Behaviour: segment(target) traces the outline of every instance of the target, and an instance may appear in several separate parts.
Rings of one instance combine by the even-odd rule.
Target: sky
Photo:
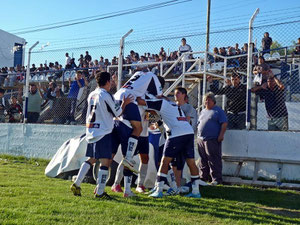
[[[37,52],[31,59],[36,63],[42,63],[46,61],[64,61],[64,53],[69,52],[73,57],[78,58],[80,54],[84,54],[85,50],[89,50],[93,58],[99,58],[101,54],[108,59],[119,54],[119,40],[130,29],[134,30],[125,41],[125,55],[132,49],[142,54],[146,52],[157,53],[162,45],[168,51],[173,51],[179,48],[181,37],[187,37],[187,41],[192,47],[194,51],[204,50],[205,46],[206,14],[207,0],[195,0],[185,1],[181,0],[183,3],[161,8],[91,22],[62,28],[23,34],[17,34],[28,42],[26,50],[37,41],[41,43],[33,50]],[[110,13],[158,3],[166,2],[168,0],[121,0],[99,1],[94,0],[84,1],[68,1],[56,0],[46,1],[28,0],[24,1],[17,0],[13,1],[2,1],[2,16],[3,20],[0,28],[11,33],[16,33],[25,30],[19,30],[24,28],[55,23]],[[224,46],[233,45],[237,42],[241,45],[247,41],[248,30],[236,31],[229,29],[247,28],[249,19],[255,10],[259,7],[260,11],[253,25],[261,26],[283,22],[300,21],[300,0],[211,0],[211,32],[217,31],[211,34],[211,46]],[[269,27],[270,36],[285,45],[298,38],[299,34],[299,22]],[[254,38],[260,39],[265,31],[265,27],[254,30]],[[49,47],[40,48],[48,43]]]

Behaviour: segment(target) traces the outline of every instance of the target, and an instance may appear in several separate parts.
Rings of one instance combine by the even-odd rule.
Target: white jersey
[[[121,115],[122,111],[121,107],[116,102],[113,96],[103,88],[96,88],[88,97],[88,108],[86,118],[86,139],[88,143],[93,143],[98,141],[104,136],[112,132],[113,127],[114,123],[113,122],[113,118]]]
[[[116,100],[122,100],[124,96],[125,97],[126,97],[130,94],[135,98],[139,97],[143,97],[146,93],[149,93],[155,96],[160,95],[162,95],[162,88],[157,76],[153,73],[152,72],[148,72],[138,71],[124,84],[122,88],[121,88],[116,92],[114,96]]]
[[[180,107],[176,103],[168,101],[164,99],[149,99],[151,100],[146,100],[148,110],[149,109],[151,109],[157,111],[161,116],[166,126],[166,133],[168,134],[168,138],[171,138],[184,135],[190,134],[194,134],[193,128],[191,126],[187,120],[184,113]]]
[[[192,52],[192,49],[190,45],[187,44],[183,46],[182,44],[179,48],[180,55],[186,52]],[[191,57],[192,56],[188,54],[182,57],[185,59],[190,59]]]

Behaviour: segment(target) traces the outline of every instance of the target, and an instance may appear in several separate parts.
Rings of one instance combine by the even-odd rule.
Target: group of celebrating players
[[[194,159],[194,132],[196,128],[197,118],[197,114],[194,108],[190,104],[185,104],[187,99],[187,94],[186,89],[179,87],[175,89],[175,94],[176,103],[170,101],[163,95],[162,90],[165,82],[163,77],[157,76],[151,72],[138,71],[113,96],[109,92],[112,84],[111,75],[106,72],[97,73],[96,78],[98,86],[88,97],[88,106],[86,124],[86,140],[88,144],[86,155],[88,158],[81,166],[76,179],[71,186],[71,190],[74,195],[81,196],[81,190],[80,185],[89,170],[93,165],[98,163],[96,187],[94,192],[95,198],[104,199],[112,199],[105,191],[105,187],[109,172],[108,169],[120,145],[122,150],[123,158],[117,170],[115,181],[111,191],[118,192],[123,192],[120,183],[124,175],[124,197],[133,197],[137,195],[131,191],[131,185],[133,173],[138,174],[137,186],[136,191],[140,193],[146,193],[144,183],[148,168],[149,154],[148,125],[147,113],[156,114],[161,118],[156,124],[161,130],[160,151],[160,164],[157,175],[155,186],[149,193],[149,196],[155,198],[161,198],[165,195],[178,195],[182,190],[180,188],[181,170],[182,172],[185,162],[190,169],[192,191],[184,196],[201,199],[199,185],[207,185],[199,178],[199,171]],[[139,154],[141,163],[137,172],[132,162],[134,154]],[[169,184],[170,187],[165,194],[163,191],[165,184]],[[189,116],[186,116],[187,111]]]

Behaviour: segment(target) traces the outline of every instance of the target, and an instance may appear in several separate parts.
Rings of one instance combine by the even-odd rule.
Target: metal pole
[[[208,53],[209,49],[209,42],[210,26],[210,12],[211,0],[208,0],[207,11],[207,25],[206,29],[207,27],[206,40],[206,50]]]
[[[252,41],[253,29],[252,25],[254,21],[255,18],[259,12],[259,8],[258,7],[252,16],[249,22],[249,30],[248,45],[248,49],[247,68],[247,86],[246,113],[246,129],[249,130],[250,128],[250,122],[251,104],[251,95],[252,77],[252,48],[253,46]]]
[[[31,52],[34,47],[39,44],[39,41],[37,41],[33,46],[29,48],[28,56],[28,60],[26,74],[25,80],[26,78],[25,93],[25,106],[23,110],[24,118],[24,123],[28,122],[27,121],[27,117],[28,117],[27,113],[28,109],[28,103],[29,89],[29,85],[30,69],[30,62]]]
[[[206,77],[207,61],[207,57],[209,49],[209,41],[210,25],[210,8],[211,2],[212,1],[208,0],[207,11],[207,22],[206,43],[205,55],[204,62],[204,69],[203,80],[203,84],[202,97],[203,99],[206,92]],[[204,108],[204,104],[202,104],[203,109]],[[204,102],[204,99],[201,101]]]
[[[224,61],[224,72],[223,74],[224,78],[224,82],[223,87],[227,86],[226,85],[226,81],[225,83],[226,80],[227,70],[227,58],[225,58]],[[225,105],[226,100],[226,96],[224,94],[222,97],[222,109],[225,110],[225,107],[226,103]]]
[[[183,72],[182,83],[182,87],[185,88],[185,79],[186,65],[186,61],[184,57],[183,60]]]
[[[124,46],[124,41],[127,36],[134,31],[133,30],[132,28],[131,30],[130,30],[121,38],[120,43],[120,52],[118,62],[118,82],[117,89],[118,91],[121,87],[122,79],[123,63]]]

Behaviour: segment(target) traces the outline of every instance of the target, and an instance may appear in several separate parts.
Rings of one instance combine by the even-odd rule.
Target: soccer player
[[[155,96],[162,96],[162,90],[160,81],[156,75],[151,72],[138,71],[126,82],[122,88],[120,88],[114,96],[116,100],[122,101],[123,98],[129,95],[131,95],[135,98],[139,97],[143,97],[147,92]],[[131,162],[134,153],[136,149],[138,143],[138,139],[143,129],[141,121],[141,116],[137,104],[133,102],[127,105],[124,111],[123,116],[124,119],[130,121],[130,124],[133,130],[128,140],[128,144],[126,154],[122,162],[123,165],[133,171],[135,170]]]
[[[138,177],[138,182],[137,186],[136,191],[140,193],[144,193],[145,189],[144,182],[147,174],[149,157],[149,148],[148,129],[149,121],[148,114],[143,107],[139,106],[140,113],[142,116],[142,124],[143,130],[139,138],[138,137],[138,142],[136,150],[134,154],[134,155],[138,153],[140,157],[140,163]],[[123,171],[124,167],[122,163],[120,163],[117,169],[114,183],[111,189],[114,192],[123,192],[123,191],[120,184],[123,177]],[[125,189],[126,191],[126,188],[129,184],[125,182],[128,180],[125,176],[124,183]],[[126,121],[122,120],[127,126],[127,127],[131,128],[129,121]],[[117,149],[117,145],[114,150],[116,153]],[[121,125],[118,125],[119,129],[120,129]],[[116,137],[120,140],[122,138]],[[127,147],[127,143],[122,143],[124,144],[122,145],[126,144]],[[126,134],[124,135],[122,136],[126,136]],[[125,191],[124,194],[125,196]]]
[[[133,97],[129,95],[123,98],[121,108],[115,100],[113,96],[108,92],[111,87],[111,75],[106,72],[96,73],[96,79],[98,86],[88,97],[88,107],[86,119],[86,139],[88,144],[86,156],[90,158],[81,165],[77,178],[71,186],[71,190],[74,195],[81,196],[81,191],[80,184],[92,165],[98,160],[100,160],[100,169],[98,174],[97,185],[95,191],[95,198],[108,199],[112,198],[104,191],[108,174],[108,168],[112,153],[111,133],[113,128],[113,118],[121,115],[127,105],[131,103]]]
[[[148,196],[158,198],[163,198],[163,187],[166,182],[167,184],[167,178],[168,168],[173,158],[175,158],[178,154],[182,154],[190,170],[192,183],[192,192],[186,195],[186,197],[201,198],[199,187],[199,172],[194,159],[194,133],[193,129],[187,120],[183,112],[180,107],[174,103],[168,101],[164,99],[153,99],[145,100],[138,98],[137,100],[139,105],[144,105],[150,110],[154,110],[160,114],[167,128],[166,132],[168,134],[164,150],[163,156],[157,177],[157,181],[158,187],[155,192]]]

